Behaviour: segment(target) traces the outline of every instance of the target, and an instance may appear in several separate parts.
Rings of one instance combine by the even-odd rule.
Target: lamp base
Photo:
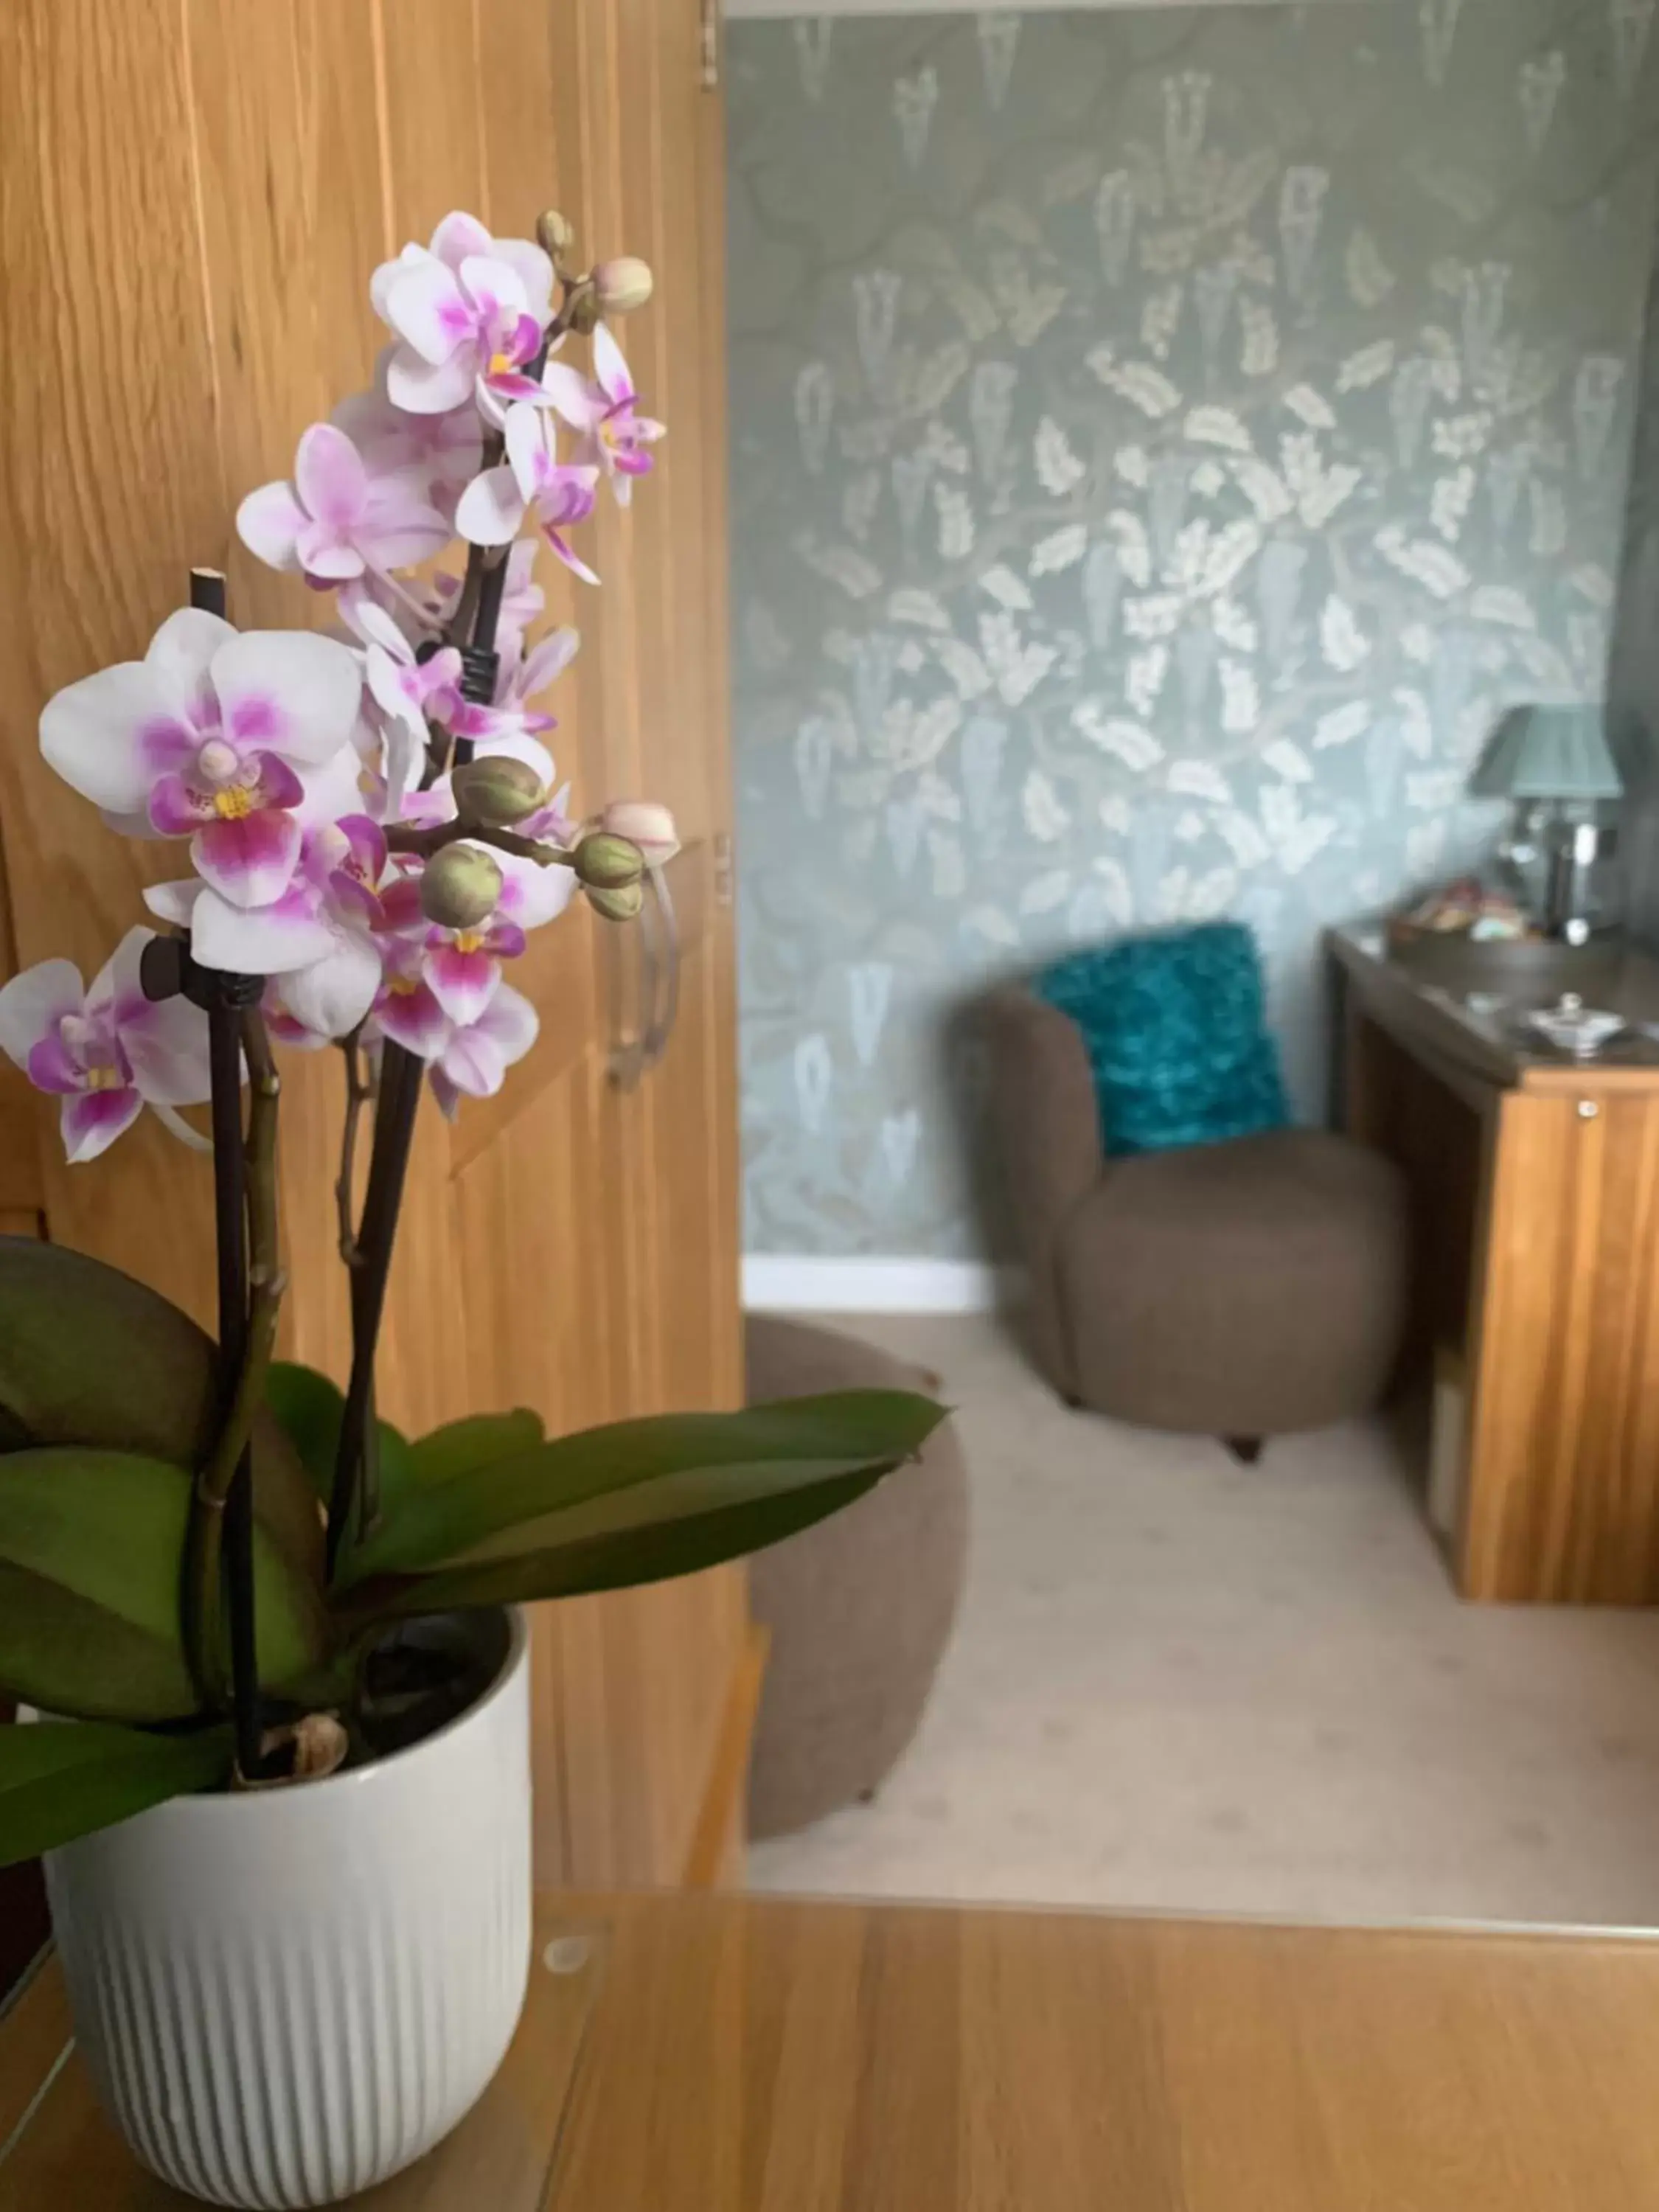
[[[1593,872],[1599,863],[1612,855],[1614,833],[1592,820],[1565,820],[1559,824],[1551,849],[1546,921],[1549,936],[1559,943],[1573,947],[1587,946],[1595,933],[1596,905],[1592,887]]]

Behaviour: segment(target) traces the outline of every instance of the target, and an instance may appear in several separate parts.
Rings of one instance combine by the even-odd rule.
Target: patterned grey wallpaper
[[[1325,1043],[1318,929],[1477,855],[1493,817],[1461,802],[1466,773],[1502,705],[1522,697],[1601,696],[1618,574],[1659,149],[1656,0],[1365,0],[1357,4],[736,23],[729,32],[733,586],[748,1246],[757,1253],[972,1255],[978,1238],[961,1163],[980,1077],[955,1012],[987,978],[1057,947],[1179,917],[1243,915],[1263,939],[1293,1088],[1317,1112]]]

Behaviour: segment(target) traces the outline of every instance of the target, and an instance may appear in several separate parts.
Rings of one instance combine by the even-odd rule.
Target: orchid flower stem
[[[472,635],[484,574],[488,549],[476,544],[469,548],[467,563],[459,599],[444,633],[444,644],[458,648],[467,642]],[[499,465],[505,451],[502,434],[492,431],[484,439],[480,466],[485,471]]]
[[[386,835],[389,852],[428,859],[452,843],[462,841],[483,844],[542,866],[575,866],[574,853],[502,829],[475,823],[461,819],[422,829],[410,825],[388,825]]]
[[[452,742],[448,732],[441,726],[428,719],[426,724],[427,734],[424,766],[420,787],[422,790],[429,790],[449,769]]]
[[[390,570],[378,568],[374,570],[374,580],[399,600],[423,629],[429,626],[432,617],[428,607]]]
[[[259,1771],[261,1727],[254,1595],[251,1434],[272,1350],[283,1280],[276,1249],[276,1134],[279,1085],[263,1019],[238,988],[245,979],[226,977],[208,1006],[218,1261],[222,1400],[220,1432],[193,1487],[186,1534],[181,1622],[188,1662],[204,1702],[219,1705],[224,1698],[222,1590],[227,1597],[238,1771],[249,1780]],[[244,1054],[249,1070],[251,1100],[244,1136],[240,1091]]]
[[[246,1205],[247,1307],[242,1361],[221,1449],[238,1450],[227,1502],[225,1525],[233,1683],[240,1771],[250,1782],[261,1771],[263,1729],[258,1679],[254,1590],[254,1522],[251,1431],[264,1399],[285,1280],[279,1257],[276,1147],[281,1085],[264,1019],[256,1006],[242,1009],[240,1029],[249,1085],[244,1176]]]
[[[388,1040],[384,1048],[367,1188],[356,1243],[359,1257],[351,1285],[353,1358],[339,1437],[329,1512],[328,1565],[332,1574],[355,1519],[366,1533],[378,1513],[376,1468],[371,1446],[374,1364],[400,1206],[422,1084],[423,1066],[416,1057]]]
[[[346,1101],[343,1127],[339,1170],[335,1189],[339,1256],[349,1268],[356,1269],[362,1265],[362,1255],[356,1241],[354,1209],[356,1152],[362,1111],[371,1097],[371,1087],[366,1077],[362,1053],[361,1026],[340,1041],[346,1079]]]
[[[461,592],[450,623],[446,628],[445,639],[449,645],[456,645],[468,635],[477,605],[483,574],[482,547],[470,547]]]

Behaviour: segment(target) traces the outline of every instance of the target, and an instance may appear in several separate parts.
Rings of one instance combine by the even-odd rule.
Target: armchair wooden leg
[[[1222,1439],[1227,1449],[1242,1465],[1252,1466],[1259,1462],[1263,1448],[1263,1440],[1259,1437],[1229,1437]]]

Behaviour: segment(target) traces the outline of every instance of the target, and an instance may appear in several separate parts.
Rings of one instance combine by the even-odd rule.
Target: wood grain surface
[[[1490,1125],[1487,1197],[1478,1245],[1474,1373],[1462,1583],[1472,1597],[1640,1604],[1659,1601],[1659,1093],[1602,1092],[1586,1077],[1587,1097],[1504,1093]]]
[[[685,1899],[617,1909],[605,1987],[552,2203],[568,2212],[1610,2212],[1659,2204],[1659,2130],[1651,2124],[1653,2069],[1659,2061],[1659,1951],[1644,1943],[1425,1934],[1343,1933],[1039,1915]]]
[[[1589,1936],[1351,1931],[1005,1911],[848,1905],[690,1895],[549,1900],[538,1942],[568,1926],[600,1930],[596,1996],[569,2102],[588,1990],[539,1988],[501,2081],[438,2158],[360,2203],[384,2212],[1644,2212],[1658,2204],[1659,1945]],[[64,2204],[137,2212],[183,2205],[126,2162],[72,2062],[42,2110],[45,2132],[0,2172],[6,2212],[50,2212]]]
[[[1350,1132],[1389,1153],[1405,1170],[1413,1195],[1418,1265],[1408,1335],[1419,1364],[1439,1341],[1460,1352],[1469,1379],[1460,1520],[1451,1546],[1459,1589],[1472,1600],[1643,1605],[1659,1601],[1659,1067],[1544,1060],[1497,1038],[1492,1022],[1471,1023],[1451,1000],[1340,930],[1329,940],[1345,981],[1344,1120]],[[1624,963],[1630,1004],[1644,1005],[1659,969],[1632,953]]]

